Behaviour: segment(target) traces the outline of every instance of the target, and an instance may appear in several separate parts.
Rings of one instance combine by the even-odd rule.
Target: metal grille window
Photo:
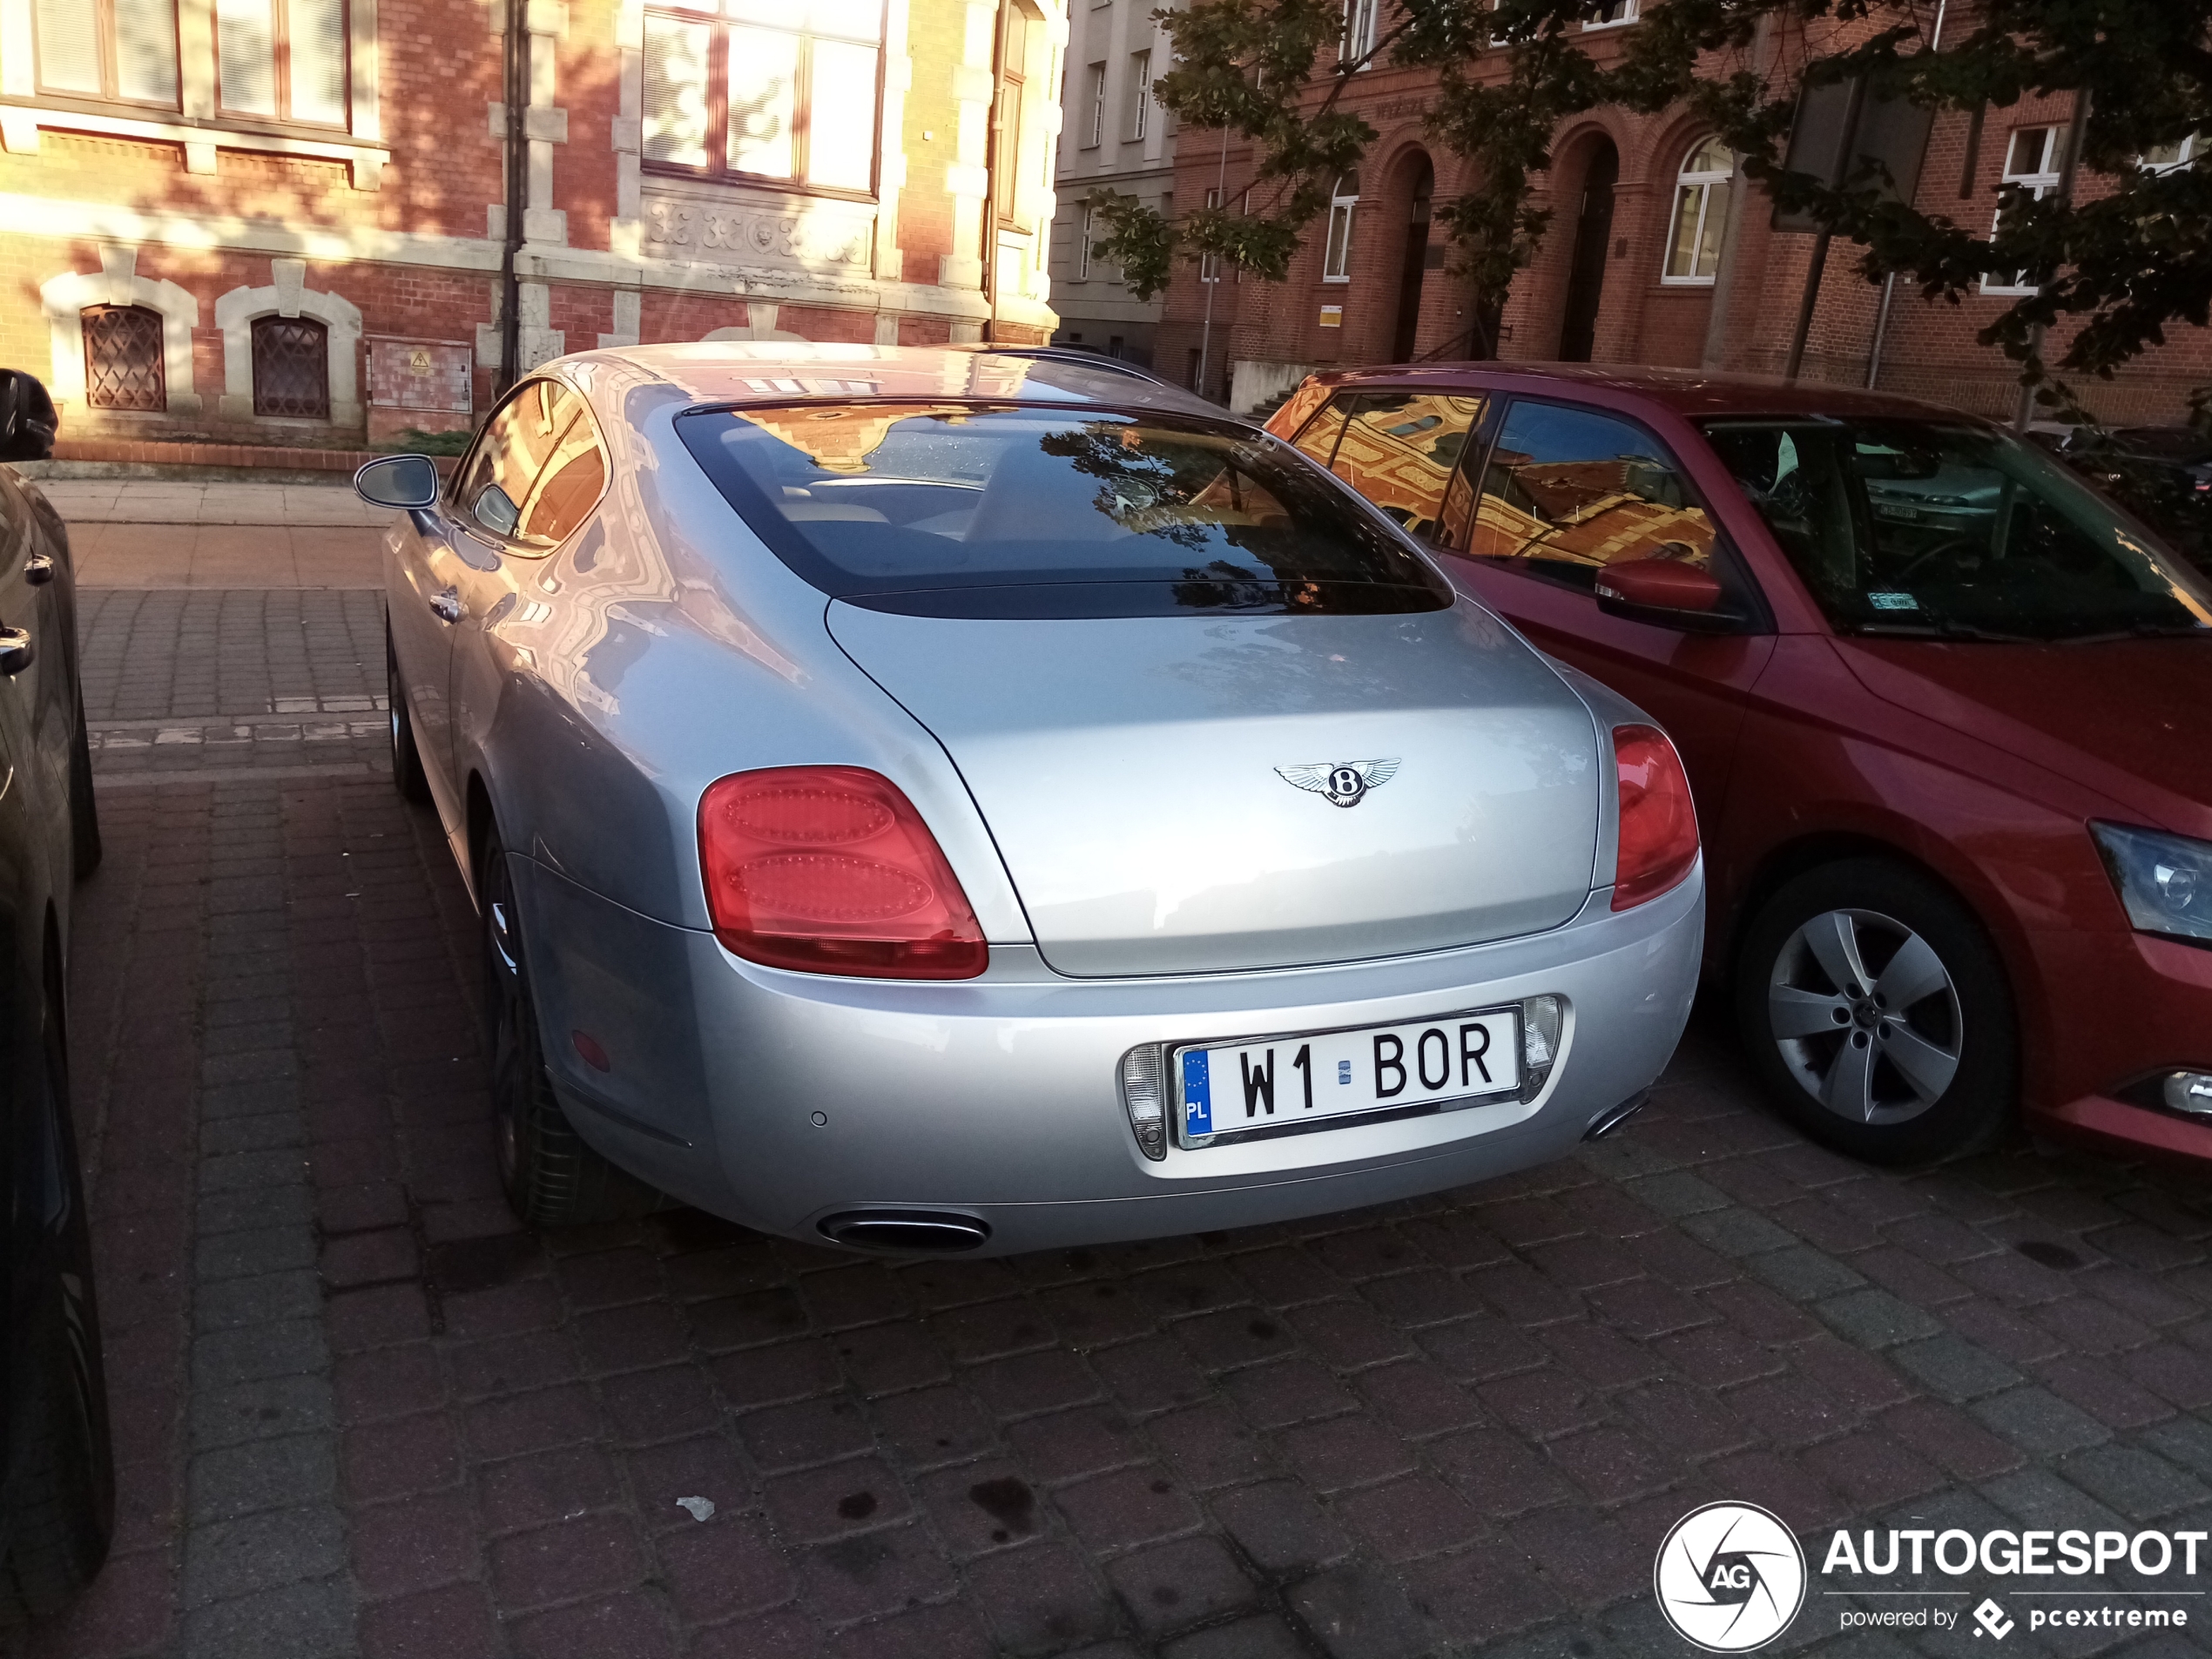
[[[87,308],[80,315],[85,357],[86,401],[91,408],[158,413],[166,408],[164,335],[164,320],[160,314],[146,307],[102,306]]]
[[[330,412],[327,336],[325,325],[314,320],[270,317],[256,320],[251,327],[254,409],[256,415],[327,420]]]
[[[178,101],[178,27],[175,0],[36,0],[30,11],[38,84],[42,90],[86,98],[126,101],[176,108]]]
[[[875,166],[882,0],[685,0],[683,4],[650,10],[645,17],[644,161],[651,167],[713,176],[745,175],[857,193],[872,190]]]

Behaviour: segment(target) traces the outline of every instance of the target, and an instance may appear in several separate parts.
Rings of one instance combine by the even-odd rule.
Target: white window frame
[[[1220,276],[1220,260],[1217,253],[1208,252],[1200,255],[1199,280],[1204,283],[1217,283]],[[1218,188],[1210,187],[1205,191],[1204,206],[1210,210],[1218,209],[1223,204],[1223,192]]]
[[[2152,161],[2147,157],[2138,157],[2138,165],[2145,172],[2155,176],[2175,171],[2189,165],[2212,145],[2212,134],[2194,133],[2181,141],[2178,154],[2172,159],[2165,161]]]
[[[1335,181],[1329,209],[1322,280],[1325,283],[1350,283],[1350,267],[1359,199],[1358,174],[1347,172]],[[1345,186],[1348,180],[1352,188],[1347,192]]]
[[[2057,124],[2013,129],[2007,136],[2004,172],[2000,178],[2000,201],[1992,219],[1993,237],[2000,225],[2005,206],[2002,189],[2008,185],[2025,189],[2038,201],[2055,190],[2059,183],[2064,128]],[[2002,296],[2033,295],[2040,290],[2040,282],[2025,280],[2033,274],[2022,271],[2008,280],[2000,275],[1984,275],[1979,289],[1984,295]],[[2013,172],[2014,159],[2022,134],[2040,132],[2044,136],[2037,170]]]
[[[354,191],[375,192],[392,151],[382,140],[379,100],[378,0],[348,0],[348,122],[342,129],[219,111],[215,55],[214,0],[178,0],[179,97],[175,109],[73,98],[68,105],[47,103],[36,81],[34,0],[0,0],[0,142],[12,156],[36,156],[42,130],[84,133],[179,145],[187,173],[215,174],[219,149],[344,161]]]
[[[1150,48],[1130,54],[1131,86],[1130,91],[1131,111],[1128,139],[1133,142],[1144,140],[1150,129],[1149,114],[1152,101],[1150,65],[1151,52]]]
[[[1078,244],[1076,251],[1075,276],[1076,280],[1087,280],[1090,275],[1092,255],[1091,247],[1095,225],[1096,207],[1088,199],[1082,204],[1078,227]]]
[[[1364,69],[1369,65],[1362,62],[1374,49],[1379,19],[1380,0],[1345,0],[1344,27],[1339,41],[1339,64]]]
[[[1730,186],[1736,173],[1735,157],[1730,152],[1730,165],[1723,172],[1709,169],[1689,172],[1690,162],[1704,150],[1710,140],[1708,137],[1691,145],[1677,173],[1672,208],[1662,253],[1662,285],[1679,287],[1711,287],[1716,282],[1718,252],[1714,272],[1700,274],[1696,270],[1696,253],[1703,246],[1706,219],[1713,206],[1715,185]],[[1668,269],[1680,244],[1678,233],[1687,192],[1695,189],[1697,219],[1691,245],[1692,270],[1687,273],[1676,273]]]
[[[1583,33],[1625,26],[1636,21],[1639,14],[1639,0],[1596,0],[1587,13],[1581,26]]]
[[[1103,143],[1106,124],[1108,64],[1102,60],[1088,65],[1090,80],[1090,111],[1087,139],[1082,148],[1098,148]]]

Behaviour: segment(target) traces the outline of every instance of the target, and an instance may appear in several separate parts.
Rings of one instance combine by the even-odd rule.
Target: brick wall
[[[165,415],[99,412],[64,401],[66,429],[118,440],[194,436],[343,446],[362,442],[363,421],[273,425],[239,408],[251,388],[230,385],[217,303],[240,288],[281,288],[280,260],[305,259],[301,287],[358,310],[361,333],[467,341],[474,347],[476,408],[487,407],[496,380],[504,143],[492,106],[502,98],[502,40],[484,0],[375,0],[381,132],[235,123],[190,112],[189,76],[179,111],[114,111],[163,125],[158,137],[120,137],[71,128],[70,111],[38,108],[36,149],[0,149],[0,192],[30,199],[0,237],[0,360],[52,374],[58,333],[39,291],[55,277],[99,278],[98,293],[62,307],[106,302],[117,266],[141,292],[174,282],[199,309],[184,345],[199,410],[179,404]],[[690,340],[756,321],[747,293],[775,307],[774,332],[844,343],[875,341],[883,312],[896,313],[892,336],[921,342],[981,330],[989,312],[981,293],[937,287],[942,255],[981,256],[981,246],[956,247],[948,167],[957,160],[965,86],[954,71],[968,52],[968,0],[889,0],[892,39],[902,30],[913,79],[884,141],[886,185],[877,208],[896,229],[857,269],[799,236],[757,269],[739,241],[720,256],[691,248],[681,263],[640,252],[638,192],[657,188],[622,129],[624,0],[568,0],[564,33],[533,36],[533,50],[552,53],[552,103],[531,117],[552,155],[552,196],[565,236],[537,222],[518,262],[527,361],[637,332],[643,341]],[[836,203],[757,185],[730,186],[725,200],[798,223]],[[1052,314],[1019,293],[1002,303],[1001,338],[1045,339]],[[1045,51],[1058,37],[1064,0],[1043,0]],[[1045,133],[1041,98],[1030,152]],[[239,147],[274,138],[283,153]]]
[[[1682,110],[1647,116],[1608,108],[1565,123],[1552,142],[1553,169],[1536,177],[1536,201],[1554,214],[1535,256],[1503,299],[1499,356],[1541,362],[1559,354],[1579,207],[1590,162],[1609,144],[1620,163],[1592,355],[1595,361],[1778,374],[1785,364],[1814,239],[1772,231],[1765,197],[1746,199],[1729,259],[1728,299],[1716,302],[1716,287],[1662,280],[1677,171],[1705,132]],[[1426,145],[1421,119],[1434,84],[1413,71],[1363,72],[1339,107],[1364,118],[1379,132],[1366,167],[1350,284],[1320,281],[1325,218],[1313,222],[1285,281],[1221,283],[1215,296],[1215,369],[1210,394],[1221,395],[1229,359],[1322,367],[1389,361],[1402,266],[1408,158]],[[1892,299],[1879,373],[1880,386],[2002,416],[2012,414],[2019,391],[2011,364],[1976,338],[2013,300],[1972,293],[1957,304],[1927,300],[1902,281]],[[1946,113],[1934,123],[1915,204],[1978,228],[1993,219],[2011,131],[2024,125],[2064,125],[2072,105],[2062,96],[1988,111],[1973,174],[1966,179],[1968,118]],[[1859,271],[1864,251],[1841,240],[1832,245],[1805,346],[1803,377],[1857,386],[1866,380],[1882,291]],[[2168,341],[2106,381],[2078,386],[2091,408],[2114,421],[2180,419],[2190,388],[2212,382],[2212,334],[2184,324],[2168,330]],[[1191,265],[1178,265],[1165,300],[1156,363],[1178,381],[1198,343],[1205,288]],[[1450,344],[1468,327],[1476,299],[1463,280],[1433,270],[1424,284],[1413,357]],[[1197,201],[1213,183],[1217,151],[1195,144],[1177,165],[1176,201]],[[1438,201],[1465,187],[1454,158],[1436,153]],[[1252,176],[1250,152],[1232,146],[1228,167],[1231,196]],[[2113,185],[2085,172],[2076,197],[2090,200]],[[1321,304],[1344,307],[1341,329],[1316,327]],[[2045,350],[2055,361],[2069,334],[2054,328]],[[1502,51],[1477,72],[1503,74]]]

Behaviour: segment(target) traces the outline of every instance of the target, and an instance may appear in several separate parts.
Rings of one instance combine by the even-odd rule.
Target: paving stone
[[[1892,1349],[1893,1359],[1940,1398],[1960,1402],[1993,1393],[2022,1381],[2020,1373],[1979,1346],[1948,1334],[1939,1334]]]
[[[2094,1420],[2044,1389],[2030,1386],[2013,1389],[1979,1401],[1970,1407],[1973,1415],[1993,1432],[2029,1454],[2042,1457],[2095,1443],[2107,1438],[2107,1431]]]
[[[1804,1245],[1796,1245],[1749,1257],[1750,1271],[1774,1289],[1795,1301],[1810,1302],[1824,1298],[1838,1298],[1866,1284],[1865,1278],[1824,1251]]]
[[[2084,1450],[2061,1460],[2057,1467],[2065,1478],[2130,1520],[2148,1521],[2212,1498],[2212,1491],[2191,1474],[2149,1452],[2131,1447],[2108,1445]]]
[[[1845,1339],[1870,1349],[1881,1349],[1941,1334],[1945,1326],[1937,1318],[1884,1290],[1868,1289],[1815,1302],[1812,1312]]]

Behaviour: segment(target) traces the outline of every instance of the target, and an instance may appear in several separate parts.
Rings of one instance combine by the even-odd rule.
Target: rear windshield
[[[786,563],[823,592],[872,609],[956,617],[1141,616],[1193,612],[1375,614],[1444,609],[1453,590],[1416,553],[1297,455],[1270,440],[1184,419],[1020,406],[873,402],[702,412],[678,419],[681,439],[735,509]]]

